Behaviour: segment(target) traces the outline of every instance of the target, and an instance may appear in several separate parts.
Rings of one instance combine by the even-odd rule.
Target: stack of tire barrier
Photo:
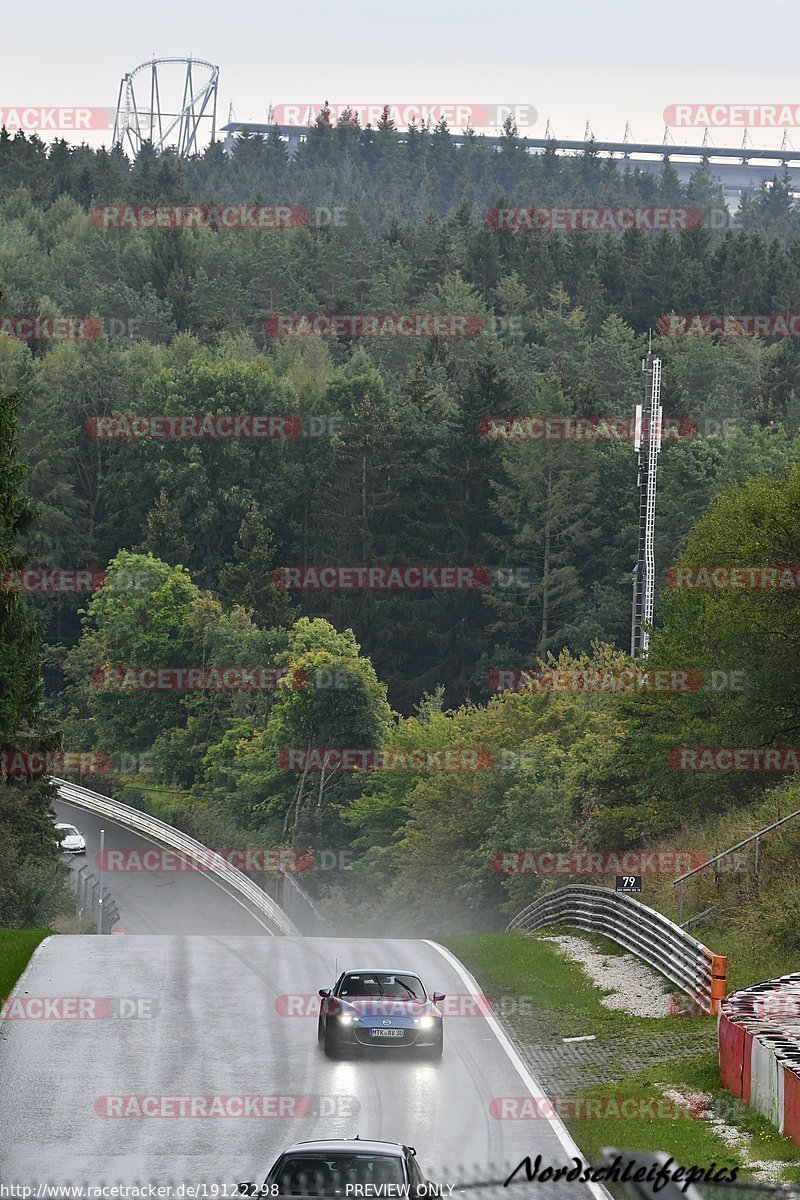
[[[722,1001],[719,1014],[718,1031],[721,1082],[728,1090],[768,1118],[785,1135],[800,1146],[800,973],[793,973],[731,994]]]

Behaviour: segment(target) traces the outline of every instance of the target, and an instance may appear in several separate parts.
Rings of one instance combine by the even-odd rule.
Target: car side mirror
[[[322,997],[330,996],[331,992],[331,989],[324,988],[319,990],[319,995]]]
[[[432,998],[435,1003],[441,1002],[446,999],[446,994],[442,992],[433,992]]]

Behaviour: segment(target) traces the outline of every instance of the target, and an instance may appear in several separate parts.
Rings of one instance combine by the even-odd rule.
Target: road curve
[[[104,883],[115,899],[120,913],[119,927],[127,934],[270,935],[272,931],[264,916],[253,912],[244,900],[225,889],[211,875],[195,870],[180,871],[110,871],[105,874]],[[60,821],[72,823],[84,834],[87,847],[86,855],[73,858],[70,865],[75,871],[85,864],[96,875],[101,828],[105,829],[105,850],[138,851],[140,855],[154,848],[155,843],[106,817],[102,817],[57,798],[52,805]],[[177,852],[170,851],[166,862],[180,858]]]
[[[157,1001],[158,1011],[151,1018],[63,1020],[6,1019],[0,1029],[0,1076],[5,1082],[0,1102],[0,1180],[13,1183],[96,1184],[186,1183],[229,1184],[236,1180],[261,1178],[279,1151],[293,1140],[356,1135],[414,1144],[428,1177],[447,1183],[465,1174],[482,1179],[511,1171],[525,1155],[541,1153],[546,1163],[565,1165],[575,1151],[567,1133],[543,1120],[499,1120],[490,1108],[492,1099],[542,1094],[493,1021],[481,1016],[446,1017],[444,1058],[438,1063],[384,1051],[377,1057],[329,1061],[316,1044],[316,1016],[288,1016],[285,995],[313,995],[333,982],[337,968],[376,965],[418,969],[429,988],[456,995],[480,990],[455,958],[432,942],[405,940],[212,936],[118,937],[54,936],[41,947],[17,991],[30,996],[126,997]],[[145,1096],[276,1096],[305,1098],[288,1106],[301,1114],[259,1117],[109,1117],[100,1096]],[[569,1196],[606,1195],[599,1186],[569,1185]],[[551,1197],[565,1194],[550,1185]]]

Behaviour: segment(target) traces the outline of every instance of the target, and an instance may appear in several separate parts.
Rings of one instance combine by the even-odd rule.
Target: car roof
[[[342,971],[342,975],[359,974],[391,974],[395,975],[402,974],[409,975],[417,979],[421,978],[419,972],[403,968],[371,967],[369,968],[350,968]]]
[[[54,827],[57,829],[76,829],[77,832],[77,827],[70,823],[56,823]]]
[[[406,1148],[401,1144],[383,1141],[371,1140],[353,1139],[338,1139],[297,1142],[283,1150],[284,1155],[300,1151],[314,1151],[340,1153],[347,1151],[374,1153],[400,1157],[404,1154]]]

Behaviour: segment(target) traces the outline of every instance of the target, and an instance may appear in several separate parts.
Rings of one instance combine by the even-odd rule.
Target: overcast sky
[[[532,105],[540,115],[530,134],[543,136],[548,117],[557,137],[582,137],[587,117],[597,138],[621,139],[627,120],[637,140],[662,141],[666,106],[678,103],[776,103],[800,108],[800,77],[796,68],[800,10],[797,0],[775,0],[761,10],[749,0],[727,0],[724,5],[683,0],[656,5],[617,0],[577,4],[487,0],[405,0],[400,4],[305,0],[289,4],[250,0],[224,4],[204,0],[168,5],[161,0],[139,0],[134,4],[40,0],[33,8],[5,3],[0,21],[0,110],[25,106],[115,106],[121,76],[154,55],[208,58],[220,66],[220,124],[225,124],[231,102],[238,120],[264,120],[269,105],[318,101],[416,103],[508,103]],[[751,145],[779,146],[783,131],[750,128]],[[718,128],[711,133],[715,145],[741,145],[742,128]],[[671,130],[675,141],[700,143],[703,130]],[[800,127],[788,129],[789,144],[800,150]]]

